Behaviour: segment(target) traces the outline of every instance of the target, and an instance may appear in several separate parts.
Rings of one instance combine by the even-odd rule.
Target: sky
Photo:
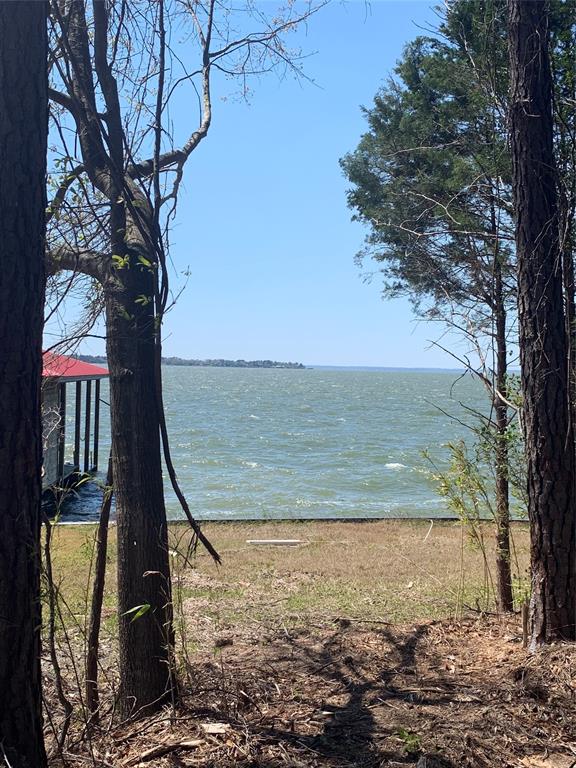
[[[391,73],[406,44],[436,19],[431,2],[385,1],[334,3],[323,9],[292,40],[312,55],[305,62],[305,73],[314,83],[270,74],[253,81],[250,103],[229,97],[233,88],[226,80],[217,81],[213,94],[213,120],[209,134],[189,160],[171,241],[174,286],[183,285],[183,272],[189,272],[185,290],[165,319],[164,354],[190,358],[270,359],[316,365],[427,367],[454,367],[454,360],[430,343],[442,335],[439,326],[416,321],[407,300],[383,300],[377,273],[368,283],[353,260],[367,232],[352,219],[346,204],[346,184],[338,159],[355,148],[366,127],[360,105],[370,106],[377,91]],[[188,126],[196,117],[190,103],[178,103],[171,113],[175,126]],[[86,342],[82,351],[102,352],[98,342]]]

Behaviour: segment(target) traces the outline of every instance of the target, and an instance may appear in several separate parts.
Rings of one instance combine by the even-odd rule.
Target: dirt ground
[[[481,617],[458,622],[440,621],[401,626],[346,621],[238,632],[212,653],[195,653],[187,669],[188,682],[180,709],[172,717],[168,710],[155,718],[126,724],[95,741],[94,752],[107,766],[214,767],[292,768],[406,766],[437,768],[481,767],[568,768],[576,764],[576,653],[573,647],[559,645],[532,657],[523,649],[518,621]]]
[[[180,705],[147,719],[117,724],[109,700],[103,709],[102,730],[90,741],[77,723],[65,757],[69,763],[118,768],[137,766],[221,768],[320,768],[417,766],[421,768],[500,767],[505,768],[576,768],[576,648],[559,644],[532,656],[523,648],[520,616],[500,619],[490,611],[470,611],[483,602],[486,576],[481,553],[467,549],[456,526],[403,523],[325,524],[212,527],[210,531],[226,562],[219,570],[200,554],[193,569],[180,567],[174,554],[178,649],[183,685]],[[303,544],[290,550],[246,544],[249,538],[299,538]],[[104,662],[113,679],[114,642],[108,637]],[[524,568],[525,531],[518,531],[519,569]],[[80,551],[72,534],[64,533],[71,553]],[[60,716],[56,705],[51,712],[56,722]],[[175,531],[174,547],[182,537]]]

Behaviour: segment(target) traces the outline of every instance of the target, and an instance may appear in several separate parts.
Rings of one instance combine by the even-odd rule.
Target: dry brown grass
[[[186,612],[203,613],[227,626],[265,617],[291,622],[317,615],[399,622],[455,616],[466,606],[491,610],[492,605],[485,592],[490,583],[482,552],[471,546],[459,523],[383,520],[358,523],[311,521],[302,522],[222,523],[205,524],[204,530],[222,556],[223,564],[218,568],[203,551],[199,550],[190,569],[181,558],[174,558],[175,572]],[[67,602],[76,614],[83,613],[92,553],[94,526],[58,526],[54,536],[54,569]],[[113,623],[116,586],[115,561],[115,531],[113,527],[110,539],[109,565],[105,602],[107,618]],[[524,576],[528,562],[528,533],[525,525],[514,526],[515,545],[518,557],[514,564],[519,576]],[[247,539],[300,539],[303,543],[295,548],[247,545]],[[184,525],[171,525],[172,545],[181,552],[186,548],[189,533]],[[488,563],[492,561],[492,529],[486,524],[483,528],[488,550]]]

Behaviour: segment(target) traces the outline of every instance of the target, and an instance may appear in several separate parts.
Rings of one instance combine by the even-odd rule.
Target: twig
[[[523,648],[528,648],[529,633],[528,629],[529,621],[529,616],[528,605],[526,601],[522,605],[522,642]]]
[[[47,588],[49,612],[48,623],[48,644],[50,656],[55,678],[55,685],[58,699],[64,711],[64,719],[61,732],[57,739],[58,752],[65,764],[65,760],[63,751],[73,712],[73,706],[64,691],[62,674],[56,650],[56,626],[57,596],[53,576],[51,554],[51,539],[54,525],[46,516],[44,520],[45,526],[44,563]]]
[[[88,716],[88,724],[91,726],[99,724],[99,700],[98,677],[99,643],[106,565],[108,533],[108,527],[113,494],[112,483],[112,457],[110,453],[107,475],[96,538],[96,561],[91,606],[86,665],[86,704]]]
[[[347,623],[361,623],[376,624],[387,625],[391,626],[395,623],[387,621],[378,619],[364,619],[344,617],[333,617],[333,622],[338,622],[344,625]]]
[[[157,757],[160,757],[179,749],[195,749],[205,742],[201,739],[195,739],[191,740],[184,740],[166,743],[152,748],[142,753],[138,756],[129,760],[125,765],[130,766],[136,765],[140,763],[149,761]]]

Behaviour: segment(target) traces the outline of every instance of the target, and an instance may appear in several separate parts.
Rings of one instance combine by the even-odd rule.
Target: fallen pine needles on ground
[[[218,650],[196,653],[187,671],[188,682],[179,708],[96,734],[91,744],[91,758],[85,742],[78,742],[75,756],[101,766],[130,767],[137,766],[223,768],[235,766],[325,768],[400,766],[427,768],[489,767],[494,768],[568,768],[576,762],[576,651],[572,646],[559,644],[530,657],[522,647],[519,620],[478,617],[459,622],[426,622],[394,627],[333,621],[322,626],[278,627],[256,635],[244,629],[234,634],[232,643]]]

